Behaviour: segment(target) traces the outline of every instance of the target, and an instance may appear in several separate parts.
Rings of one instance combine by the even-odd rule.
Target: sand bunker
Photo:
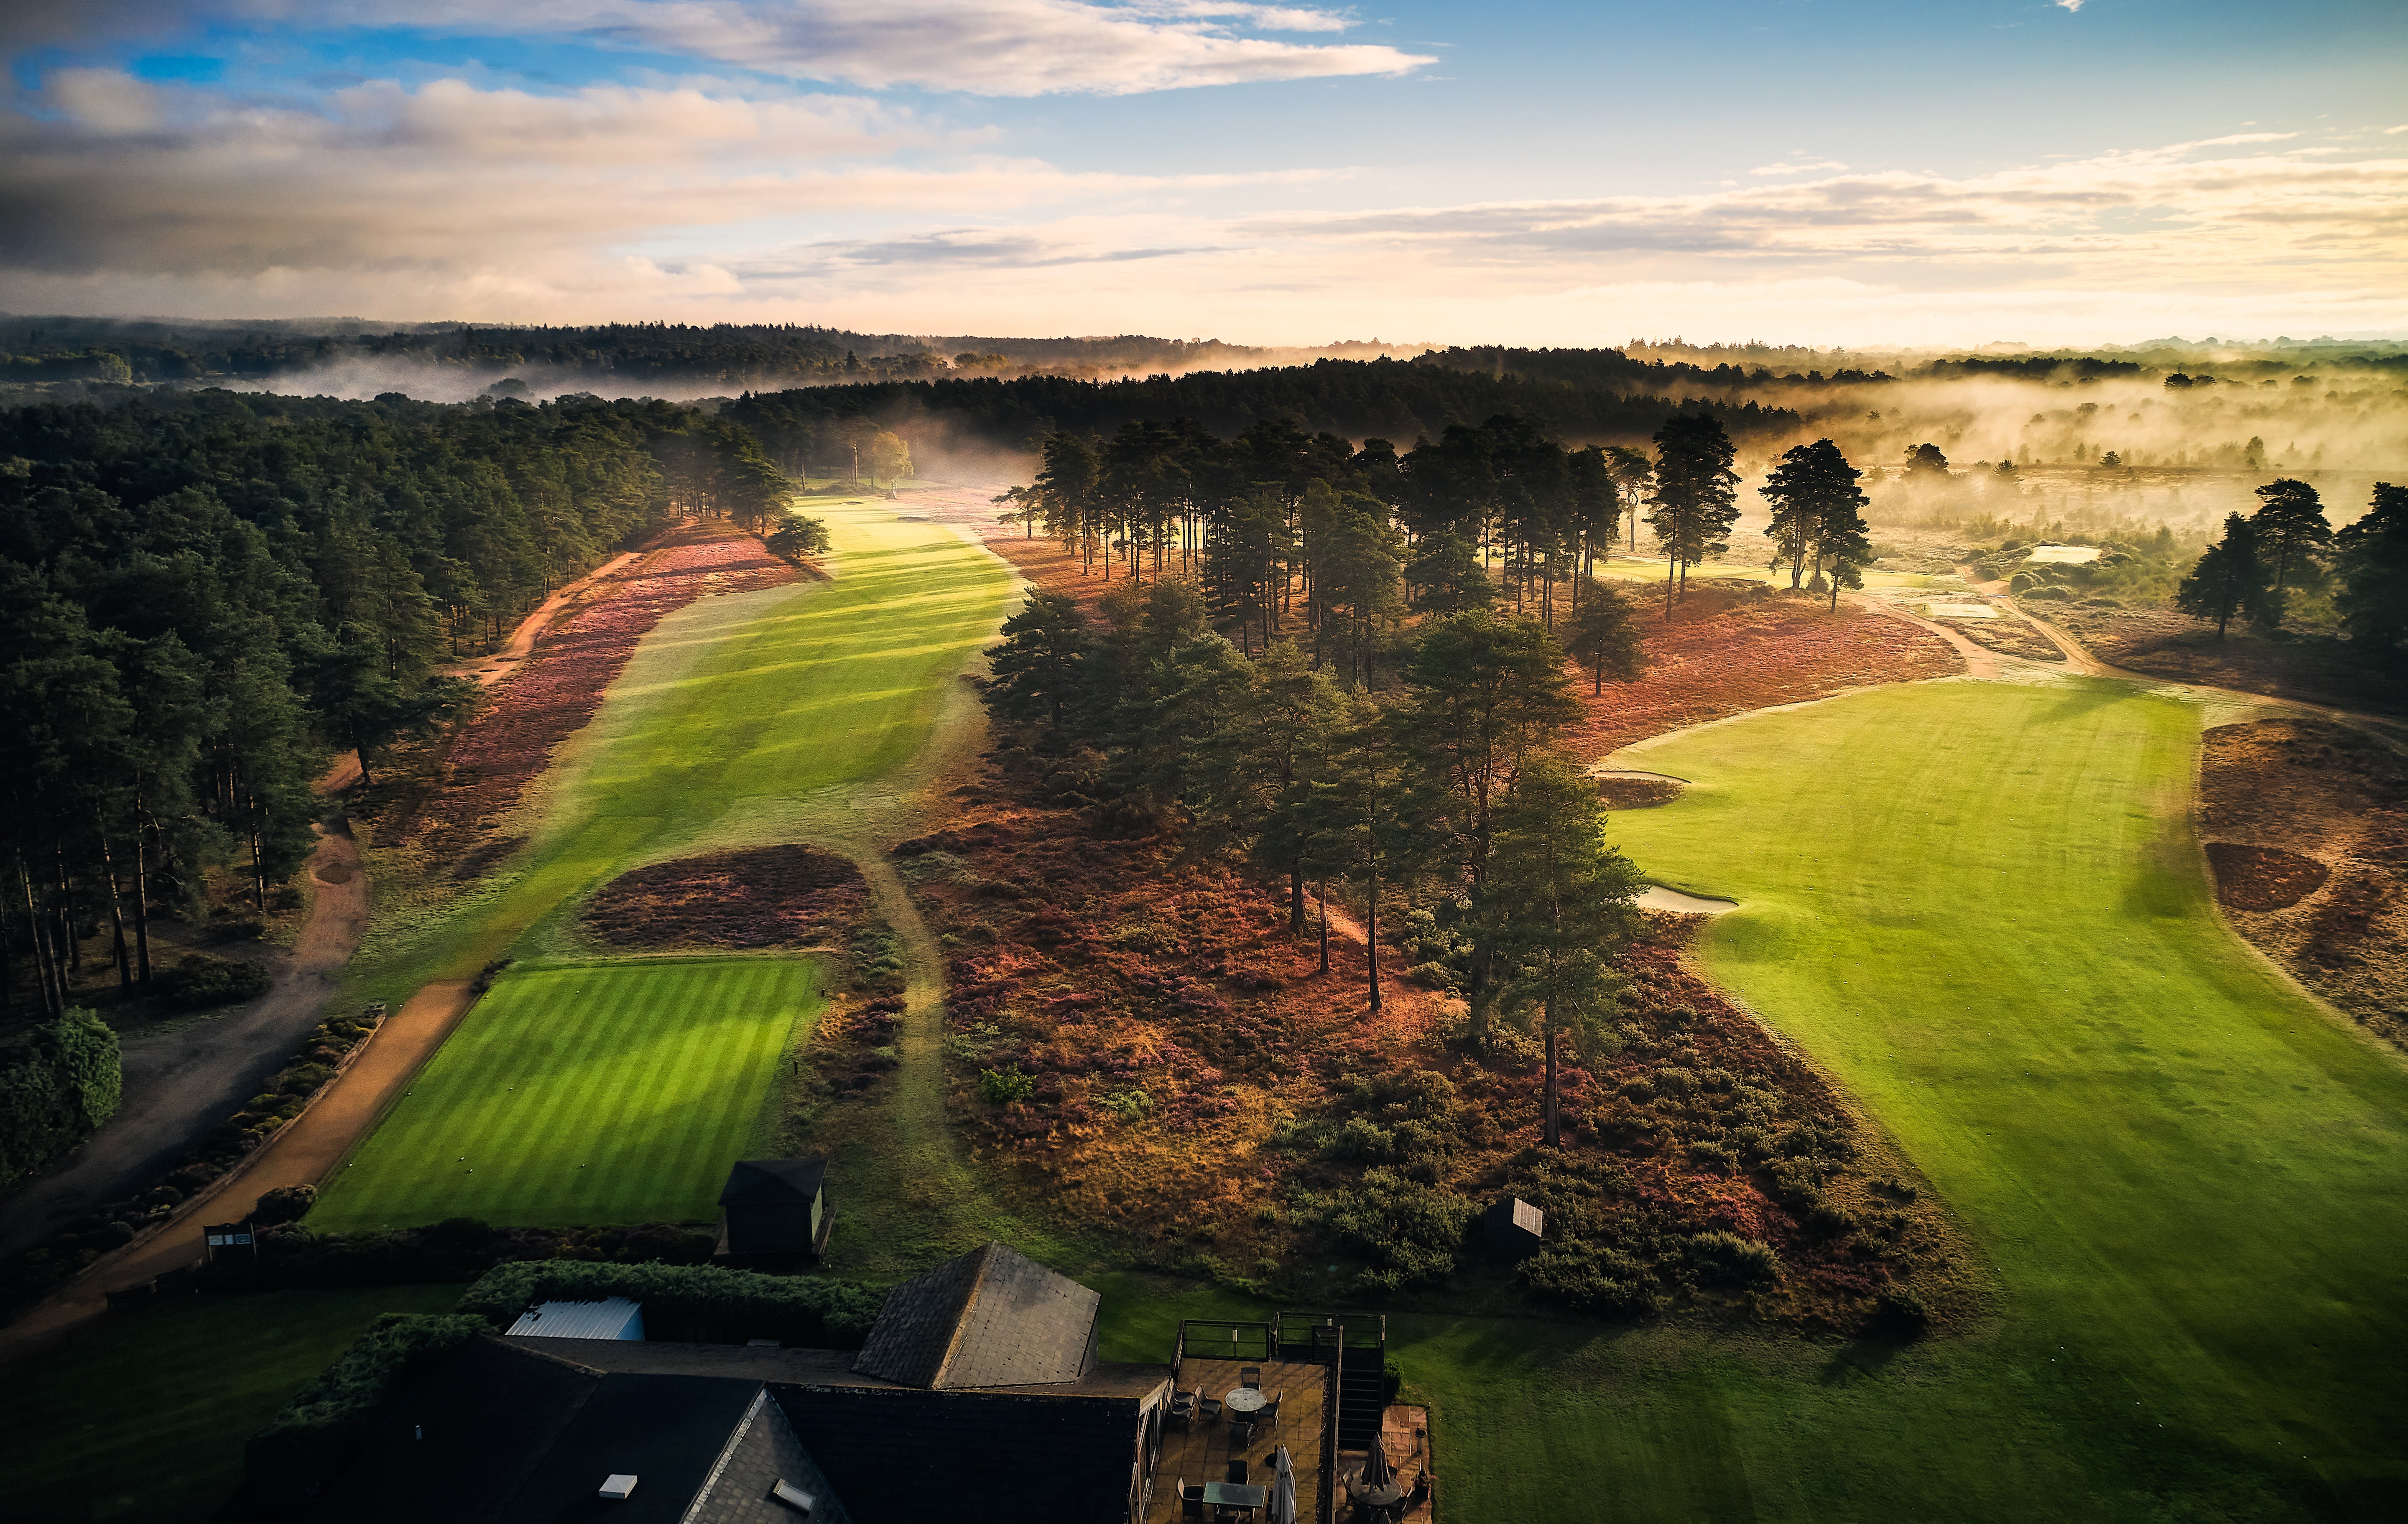
[[[2098,548],[2047,545],[2031,548],[2028,556],[2028,562],[2037,563],[2083,564],[2096,561],[2101,553]]]
[[[1696,897],[1657,885],[1647,885],[1636,897],[1636,903],[1645,908],[1665,912],[1693,915],[1719,915],[1737,908],[1737,901]]]
[[[1997,610],[1987,604],[1973,602],[1942,602],[1934,601],[1924,604],[1924,611],[1927,617],[1941,619],[1967,619],[1988,620],[1998,618]]]

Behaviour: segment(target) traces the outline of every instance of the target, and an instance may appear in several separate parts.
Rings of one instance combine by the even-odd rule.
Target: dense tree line
[[[2332,529],[2315,487],[2295,478],[2279,478],[2256,490],[2262,506],[2250,515],[2229,514],[2219,535],[2175,590],[2176,608],[2215,624],[2219,639],[2237,617],[2264,634],[2279,631],[2296,595],[2329,589],[2348,637],[2388,654],[2408,642],[2408,488],[2376,482],[2367,513],[2337,533]]]
[[[1268,421],[1352,438],[1410,440],[1504,414],[1519,417],[1551,436],[1600,442],[1644,439],[1677,411],[1708,414],[1740,435],[1793,432],[1799,424],[1798,414],[1751,402],[1686,401],[1636,392],[1624,385],[1569,384],[1459,369],[1428,358],[1402,363],[1385,358],[1368,362],[1324,360],[1306,365],[1096,382],[1050,376],[820,387],[740,399],[727,414],[756,428],[760,409],[774,403],[788,419],[825,428],[845,418],[860,416],[909,435],[932,434],[1015,449],[1051,433],[1110,435],[1131,422],[1173,426],[1183,420],[1226,438]]]
[[[193,907],[208,866],[239,863],[260,901],[309,850],[314,781],[333,748],[357,750],[365,772],[387,741],[437,724],[465,695],[438,666],[568,579],[681,512],[760,518],[783,480],[740,427],[664,404],[437,406],[394,396],[366,404],[205,392],[158,395],[121,406],[48,406],[0,412],[0,620],[12,637],[0,655],[0,723],[11,739],[0,763],[0,861],[11,910],[0,922],[0,968],[30,961],[42,1005],[61,1009],[92,927],[108,931],[108,956],[128,986],[151,978],[147,919],[153,906]]]

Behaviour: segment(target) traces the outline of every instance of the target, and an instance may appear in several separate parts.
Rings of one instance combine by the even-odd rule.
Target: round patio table
[[[1260,1411],[1268,1403],[1265,1394],[1257,1389],[1240,1387],[1228,1391],[1224,1400],[1227,1411],[1233,1414],[1250,1415]]]

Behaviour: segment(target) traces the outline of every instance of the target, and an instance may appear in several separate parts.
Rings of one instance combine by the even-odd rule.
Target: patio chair
[[[1203,1395],[1198,1402],[1199,1411],[1204,1422],[1208,1425],[1217,1422],[1223,1415],[1224,1404],[1220,1399]]]
[[[1240,1372],[1240,1388],[1260,1390],[1260,1370],[1256,1367],[1243,1367]]]
[[[1234,1447],[1248,1448],[1253,1443],[1260,1415],[1232,1414],[1230,1420],[1230,1442]]]
[[[1249,1479],[1249,1462],[1242,1458],[1233,1458],[1227,1463],[1227,1472],[1226,1482],[1241,1486],[1247,1484]]]
[[[1191,1428],[1197,1414],[1197,1392],[1175,1390],[1167,1413],[1167,1423],[1184,1428]]]
[[[1283,1399],[1283,1388],[1271,1396],[1256,1416],[1257,1424],[1266,1431],[1275,1431],[1279,1423],[1281,1405]]]
[[[1178,1483],[1178,1494],[1181,1503],[1180,1518],[1200,1520],[1204,1517],[1204,1488],[1202,1484],[1191,1486],[1181,1476]]]

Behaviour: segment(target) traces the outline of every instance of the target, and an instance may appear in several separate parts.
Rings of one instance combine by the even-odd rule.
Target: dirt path
[[[0,1332],[0,1363],[28,1353],[86,1318],[105,1311],[108,1292],[136,1286],[200,1260],[204,1221],[245,1221],[269,1189],[321,1183],[367,1132],[475,1003],[465,981],[429,985],[383,1023],[360,1056],[314,1099],[307,1110],[248,1159],[209,1195],[155,1236],[101,1261]]]
[[[0,1199],[0,1255],[21,1253],[101,1205],[153,1185],[198,1138],[231,1114],[281,1066],[300,1039],[321,1020],[337,987],[337,976],[358,945],[367,921],[367,883],[359,852],[346,825],[324,831],[308,862],[313,890],[309,912],[291,949],[279,956],[277,984],[262,998],[169,1033],[132,1037],[123,1044],[124,1090],[118,1113],[59,1166]]]
[[[1998,654],[1950,627],[1908,612],[1902,607],[1868,595],[1849,594],[1846,601],[1876,613],[1905,621],[1942,637],[1965,660],[1968,676],[1984,680],[1994,679],[2000,676]]]

